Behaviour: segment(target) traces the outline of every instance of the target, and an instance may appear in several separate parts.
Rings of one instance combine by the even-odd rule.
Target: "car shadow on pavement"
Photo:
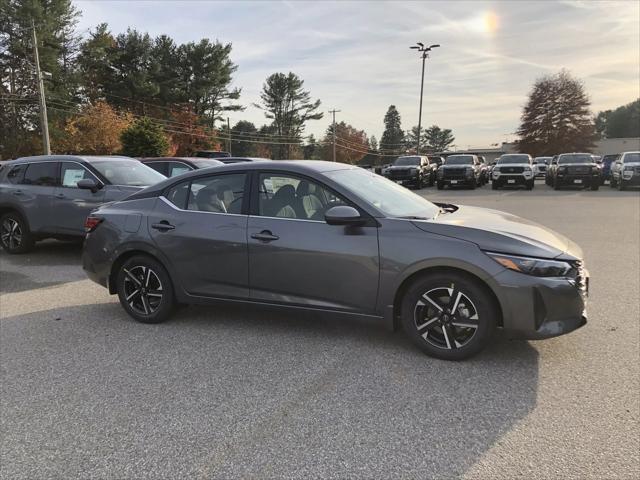
[[[3,476],[31,478],[51,475],[93,477],[160,477],[183,476],[228,478],[251,477],[447,478],[460,476],[535,408],[538,382],[538,352],[527,342],[498,339],[486,351],[466,362],[448,362],[429,358],[414,348],[401,332],[393,333],[365,320],[319,314],[271,311],[242,307],[191,307],[180,310],[172,321],[157,325],[142,325],[128,318],[118,304],[100,304],[51,310],[2,320],[0,359],[3,367],[2,404],[5,434],[2,442]]]

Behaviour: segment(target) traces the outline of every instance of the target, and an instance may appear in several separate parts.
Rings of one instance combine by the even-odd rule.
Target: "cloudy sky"
[[[232,59],[239,66],[233,84],[242,88],[242,103],[248,106],[244,112],[231,114],[231,122],[244,118],[259,125],[265,122],[263,112],[249,105],[256,101],[265,78],[271,73],[292,71],[303,78],[313,97],[321,99],[323,110],[341,109],[337,117],[380,138],[383,128],[382,119],[390,103],[397,106],[405,129],[417,124],[420,74],[420,57],[408,47],[418,41],[428,44],[442,44],[427,61],[423,123],[453,129],[458,148],[479,147],[513,139],[523,104],[535,78],[567,68],[584,82],[595,112],[628,103],[640,97],[640,2],[636,1],[477,1],[421,2],[343,1],[334,2],[270,1],[247,2],[169,1],[128,1],[75,1],[83,14],[78,28],[86,31],[101,22],[107,22],[115,34],[130,26],[155,36],[165,32],[180,43],[205,37],[233,44]],[[319,137],[328,125],[329,114],[323,120],[311,122],[306,131]]]

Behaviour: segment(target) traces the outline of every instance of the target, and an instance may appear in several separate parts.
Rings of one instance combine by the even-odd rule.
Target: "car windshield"
[[[635,163],[640,162],[640,152],[635,152],[633,153],[628,153],[624,155],[623,163],[630,163],[634,162]]]
[[[166,177],[149,167],[135,160],[120,159],[118,160],[103,160],[91,161],[91,165],[97,169],[112,185],[134,186],[148,186],[153,185],[165,179]]]
[[[588,154],[564,154],[559,156],[558,161],[559,164],[578,163],[594,163],[592,156]]]
[[[422,197],[391,181],[374,173],[360,169],[342,169],[334,171],[327,172],[326,176],[354,193],[377,208],[385,215],[389,217],[431,219],[436,217],[440,210],[437,206]]]
[[[223,165],[224,163],[220,161],[211,159],[193,159],[193,158],[189,160],[200,169]]]
[[[439,157],[428,157],[430,162],[438,165],[442,164],[442,159]]]
[[[420,165],[420,157],[399,157],[394,163],[394,165],[399,166],[415,166]]]
[[[535,159],[534,157],[534,162],[540,163],[540,164],[544,163],[548,163],[551,161],[552,157],[536,157]]]
[[[504,155],[499,158],[498,164],[518,164],[529,163],[529,155],[510,154],[508,155]]]
[[[445,165],[473,165],[473,157],[470,155],[453,155],[448,157],[445,161]]]

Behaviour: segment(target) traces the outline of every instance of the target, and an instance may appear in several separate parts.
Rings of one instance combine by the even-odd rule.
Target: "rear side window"
[[[174,177],[193,170],[189,166],[181,162],[169,162],[168,167],[168,177]]]
[[[26,185],[49,186],[55,186],[57,182],[57,163],[53,162],[43,162],[39,163],[29,163],[21,183]]]
[[[22,182],[26,168],[27,164],[17,165],[12,167],[8,172],[6,177],[8,182],[12,184],[17,184]]]
[[[180,183],[168,190],[165,196],[167,200],[180,209],[217,213],[230,213],[237,214],[241,213],[246,178],[246,174],[227,174],[200,178]]]

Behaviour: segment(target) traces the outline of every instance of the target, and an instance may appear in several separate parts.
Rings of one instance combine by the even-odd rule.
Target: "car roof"
[[[41,155],[39,156],[33,156],[21,157],[15,160],[9,161],[12,163],[44,162],[68,161],[85,162],[90,163],[93,161],[116,160],[136,160],[132,158],[124,156],[96,156],[74,155]]]
[[[261,170],[280,171],[290,173],[297,173],[303,175],[307,174],[324,173],[331,171],[352,169],[359,168],[353,165],[336,162],[309,160],[267,160],[258,162],[245,162],[231,163],[190,171],[175,177],[171,177],[145,189],[134,195],[137,196],[152,196],[156,192],[160,192],[169,186],[189,179],[195,177],[199,177],[211,173],[219,174],[223,172],[246,172],[256,170]]]

